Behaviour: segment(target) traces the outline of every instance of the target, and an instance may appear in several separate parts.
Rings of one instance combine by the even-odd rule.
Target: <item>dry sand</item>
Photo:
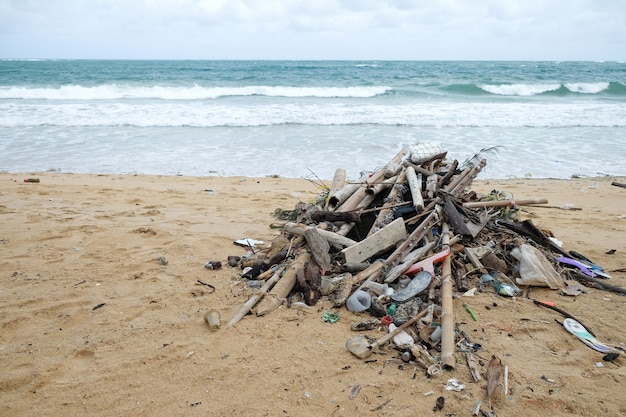
[[[122,175],[1,174],[0,184],[0,416],[361,416],[470,415],[476,399],[487,400],[484,382],[473,383],[463,355],[457,354],[457,368],[429,379],[414,365],[401,363],[392,348],[363,362],[345,350],[351,323],[365,317],[339,309],[340,321],[331,325],[320,318],[331,306],[325,299],[309,310],[281,308],[265,317],[247,316],[234,327],[210,331],[202,316],[210,308],[219,309],[226,322],[254,291],[241,281],[237,269],[207,270],[204,262],[245,253],[234,241],[246,237],[270,241],[279,231],[269,228],[275,208],[292,209],[298,201],[310,201],[320,192],[310,181],[299,179],[208,178]],[[508,366],[511,396],[497,390],[493,404],[497,416],[626,416],[624,354],[612,364],[569,334],[555,320],[563,317],[524,298],[512,300],[486,291],[467,301],[479,317],[474,322],[455,299],[455,322],[483,348],[477,353],[486,365],[493,353]],[[626,189],[612,186],[611,181],[626,182],[624,178],[595,178],[591,179],[478,181],[471,186],[475,191],[511,191],[515,198],[549,198],[549,207],[532,208],[533,223],[552,231],[568,250],[576,250],[597,262],[613,276],[611,283],[625,288]],[[626,345],[625,298],[616,293],[593,289],[577,297],[565,297],[552,290],[534,289],[534,297],[550,301],[583,321],[602,341],[614,345]],[[447,379],[455,377],[467,386],[460,392],[445,390]],[[444,409],[434,413],[435,399],[445,397]],[[39,176],[41,183],[23,183],[24,177]],[[361,391],[352,399],[349,393],[358,385]],[[567,203],[583,210],[559,209]],[[216,286],[213,293],[197,280]],[[378,338],[384,333],[374,330],[366,333]],[[157,262],[163,256],[168,265]]]

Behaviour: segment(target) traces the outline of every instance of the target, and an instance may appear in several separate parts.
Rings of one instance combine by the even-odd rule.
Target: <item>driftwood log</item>
[[[357,212],[345,212],[323,211],[315,211],[311,216],[312,220],[319,222],[323,222],[327,221],[332,222],[360,222],[360,214]]]
[[[329,253],[330,245],[327,240],[324,239],[316,228],[311,228],[304,231],[304,236],[307,242],[310,254],[313,260],[322,268],[323,272],[327,271],[331,269],[331,261]]]
[[[310,256],[307,251],[302,249],[297,251],[297,258],[291,262],[281,279],[277,282],[271,290],[256,307],[255,312],[257,316],[262,316],[273,311],[283,303],[294,288],[297,281],[297,273],[299,269],[304,268],[305,264],[310,261]]]

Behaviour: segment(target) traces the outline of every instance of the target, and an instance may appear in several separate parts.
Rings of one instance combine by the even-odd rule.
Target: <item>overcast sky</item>
[[[626,60],[626,0],[245,0],[0,0],[0,57],[7,58],[236,59],[389,59],[412,60],[444,59],[449,60]]]

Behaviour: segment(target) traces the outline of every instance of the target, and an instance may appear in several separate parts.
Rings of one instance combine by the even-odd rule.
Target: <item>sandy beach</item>
[[[281,308],[264,317],[247,316],[232,328],[224,325],[253,293],[238,269],[227,266],[226,257],[246,252],[233,241],[247,237],[269,242],[282,231],[271,227],[275,208],[290,210],[300,201],[310,202],[320,193],[315,184],[305,179],[62,174],[58,173],[0,173],[0,415],[7,416],[358,416],[471,415],[476,400],[488,401],[484,382],[473,382],[463,355],[458,354],[456,369],[429,378],[415,365],[401,362],[393,349],[364,362],[346,350],[345,341],[354,334],[349,325],[368,315],[340,309],[337,323],[323,322],[322,314],[333,309],[325,298],[312,308]],[[611,363],[567,332],[557,321],[564,317],[525,298],[504,298],[490,291],[467,300],[478,317],[474,322],[455,299],[455,321],[483,347],[477,354],[486,364],[495,353],[509,369],[509,396],[499,389],[492,403],[497,416],[626,416],[626,403],[622,397],[626,376],[624,353]],[[625,183],[626,178],[601,177],[564,180],[526,179],[475,181],[470,188],[485,193],[495,189],[512,193],[515,198],[548,198],[548,205],[529,208],[522,214],[542,229],[550,230],[567,250],[576,250],[594,261],[612,275],[611,284],[626,288],[626,189],[610,185],[614,181]],[[591,288],[577,297],[566,297],[551,289],[533,289],[534,298],[547,300],[583,321],[603,343],[626,348],[625,298],[617,293]],[[202,318],[211,307],[221,312],[222,328],[212,332]],[[461,392],[445,390],[449,377],[466,384]],[[223,269],[209,270],[203,265],[212,260],[223,262]],[[436,398],[445,397],[444,410],[433,412]],[[371,330],[367,333],[380,338],[383,330]],[[40,178],[40,183],[24,183],[30,177]]]

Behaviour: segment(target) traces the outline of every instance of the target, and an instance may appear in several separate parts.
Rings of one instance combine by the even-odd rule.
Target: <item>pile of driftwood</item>
[[[545,286],[557,290],[568,291],[565,278],[573,278],[622,293],[623,289],[608,285],[598,278],[599,268],[582,255],[564,250],[557,241],[528,221],[518,221],[516,215],[521,206],[547,203],[546,199],[514,200],[495,190],[488,195],[478,195],[470,189],[470,184],[486,165],[486,159],[474,158],[462,164],[447,159],[447,153],[435,145],[417,143],[413,148],[402,150],[382,168],[364,175],[356,182],[347,182],[344,170],[338,168],[332,183],[316,203],[300,203],[293,211],[277,210],[276,216],[287,221],[278,225],[285,231],[265,250],[258,250],[238,262],[245,278],[258,281],[260,287],[228,323],[231,327],[251,311],[259,316],[270,313],[283,303],[304,303],[313,307],[321,297],[328,297],[335,309],[346,308],[372,318],[353,324],[353,331],[366,330],[382,325],[389,326],[389,332],[377,341],[361,335],[349,338],[345,347],[358,357],[366,358],[376,349],[389,341],[431,373],[455,367],[455,347],[462,343],[470,369],[474,369],[470,340],[454,324],[453,296],[470,291],[477,283],[504,296],[518,296],[533,286]],[[473,375],[475,380],[481,379],[477,370]]]

